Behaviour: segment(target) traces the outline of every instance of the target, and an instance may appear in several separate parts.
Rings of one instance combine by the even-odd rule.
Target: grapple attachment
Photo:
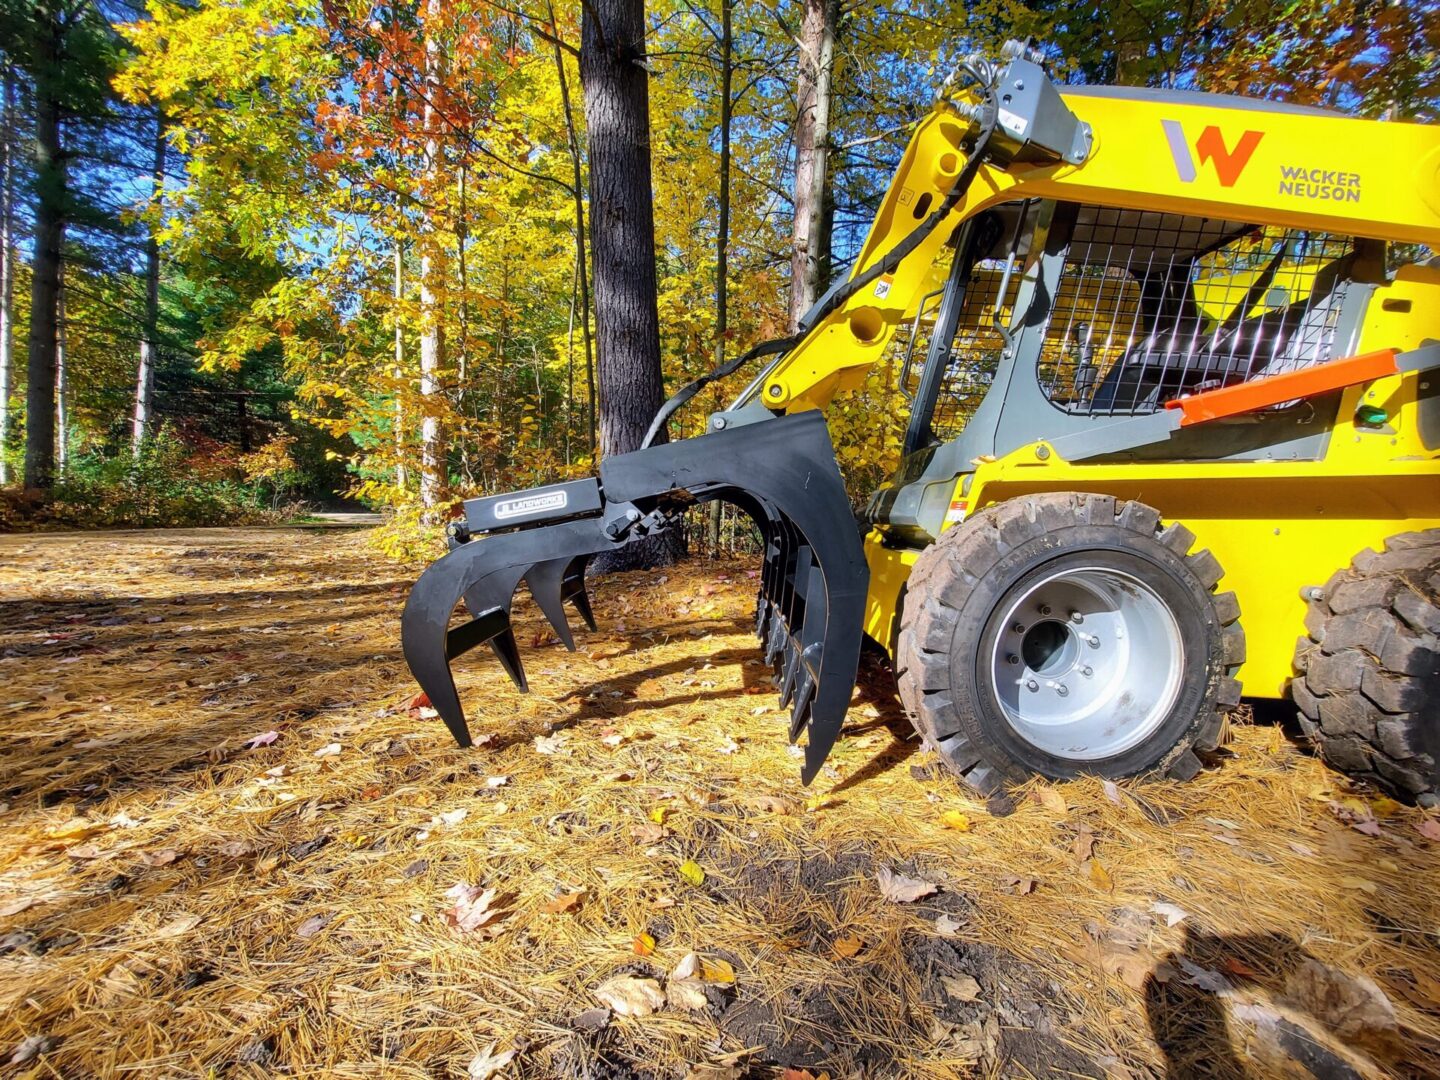
[[[868,572],[860,539],[821,414],[806,411],[605,459],[599,478],[466,502],[465,525],[452,529],[451,550],[424,572],[411,591],[402,619],[402,644],[409,669],[461,747],[472,742],[448,662],[486,642],[521,691],[528,687],[510,619],[512,596],[522,579],[561,641],[572,651],[576,645],[564,611],[568,603],[593,631],[595,624],[584,585],[585,564],[594,556],[679,524],[682,511],[698,502],[724,499],[748,514],[760,529],[765,548],[755,624],[767,661],[776,668],[781,705],[790,707],[789,739],[807,735],[803,780],[808,784],[817,775],[843,724],[857,672]],[[462,598],[470,620],[451,628],[451,615]]]

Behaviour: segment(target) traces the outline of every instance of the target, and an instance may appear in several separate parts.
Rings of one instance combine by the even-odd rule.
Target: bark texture
[[[146,267],[144,321],[139,351],[131,437],[133,455],[138,457],[152,426],[157,351],[160,262],[158,246],[153,226],[145,242]],[[157,114],[153,149],[152,180],[153,197],[159,200],[164,184],[166,143],[164,114]]]
[[[837,12],[834,0],[805,0],[805,12],[798,39],[799,48],[795,130],[794,225],[791,261],[790,329],[795,332],[802,317],[816,300],[823,234],[822,220],[827,171],[827,155]]]
[[[14,181],[16,146],[14,142],[15,84],[13,69],[7,65],[4,78],[3,129],[0,133],[0,206],[0,486],[10,482],[7,451],[10,443],[11,400],[13,383],[13,305],[15,254],[14,233]]]
[[[596,320],[600,450],[603,456],[636,450],[664,398],[659,342],[648,108],[648,76],[644,66],[644,0],[594,0],[586,3],[582,19],[581,73],[589,141],[594,296]],[[664,565],[683,552],[683,535],[673,532],[628,546],[601,563],[602,570]]]
[[[421,461],[420,494],[423,507],[436,508],[445,497],[447,452],[444,427],[441,418],[445,407],[439,399],[443,391],[442,370],[445,364],[445,340],[442,303],[444,258],[438,236],[438,223],[432,219],[427,223],[420,260],[420,392],[425,405],[421,425]],[[426,0],[425,73],[425,102],[422,119],[427,134],[424,166],[427,189],[433,190],[441,168],[442,144],[438,128],[444,122],[435,105],[442,86],[443,51],[438,36],[444,9],[443,0]]]
[[[35,112],[35,200],[30,325],[27,364],[25,487],[45,490],[53,486],[55,475],[55,414],[57,371],[57,335],[62,249],[69,203],[66,168],[60,133],[59,67],[64,32],[59,13],[52,5],[46,11],[45,22],[36,38],[37,71],[51,73],[49,77],[36,79],[34,90]]]

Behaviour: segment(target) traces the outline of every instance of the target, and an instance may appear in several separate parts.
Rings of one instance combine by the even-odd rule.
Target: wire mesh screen
[[[931,429],[941,441],[958,436],[991,386],[1006,343],[996,323],[995,306],[1003,278],[1004,260],[990,259],[977,264],[968,283],[948,363],[942,377],[931,420]],[[940,296],[936,293],[934,301],[921,306],[921,315],[906,346],[912,359],[905,365],[905,391],[913,398],[924,375],[924,366]],[[1019,274],[1008,279],[1005,302],[999,311],[1000,326],[1009,319],[1020,285]]]
[[[1154,411],[1172,398],[1331,360],[1355,245],[1353,239],[1312,232],[1159,213],[1080,207],[1077,212],[1058,287],[1045,320],[1036,376],[1051,403],[1069,412],[1088,414],[1130,414]]]

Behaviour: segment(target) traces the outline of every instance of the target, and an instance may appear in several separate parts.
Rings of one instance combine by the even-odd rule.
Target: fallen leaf
[[[1144,990],[1148,982],[1166,983],[1176,975],[1173,968],[1157,959],[1149,950],[1100,941],[1091,941],[1082,952],[1081,956],[1107,974],[1117,978],[1134,990]]]
[[[1072,850],[1078,863],[1083,864],[1092,857],[1098,840],[1094,832],[1088,826],[1080,825],[1072,844]]]
[[[153,851],[140,852],[140,858],[142,862],[151,867],[163,867],[176,861],[182,854],[179,850],[172,848],[166,848]]]
[[[964,1003],[973,1002],[979,997],[981,989],[977,980],[967,974],[956,977],[941,976],[940,980],[947,996],[957,1001]]]
[[[89,860],[98,859],[106,855],[106,851],[93,842],[71,845],[65,850],[65,854],[72,859]]]
[[[301,923],[296,932],[299,938],[308,939],[315,936],[327,926],[334,918],[334,913],[321,913],[309,917]]]
[[[200,915],[186,913],[178,916],[156,930],[150,935],[152,939],[161,939],[182,936],[201,922]]]
[[[461,807],[450,811],[445,811],[436,816],[436,820],[441,823],[448,825],[456,825],[462,822],[468,815],[468,808]]]
[[[314,752],[314,756],[318,758],[325,758],[335,756],[340,754],[342,750],[341,744],[337,743],[330,743]]]
[[[611,1017],[611,1011],[607,1008],[599,1007],[584,1010],[571,1019],[570,1023],[573,1028],[586,1031],[599,1031],[608,1025]]]
[[[1013,876],[1002,879],[1001,886],[1014,895],[1028,895],[1035,891],[1039,883],[1036,878],[1025,876]]]
[[[1291,841],[1288,845],[1293,852],[1304,857],[1309,857],[1313,858],[1317,854],[1314,849],[1302,843]]]
[[[1224,972],[1237,978],[1254,979],[1260,977],[1260,972],[1236,957],[1225,957],[1220,965]]]
[[[49,838],[59,840],[80,840],[96,834],[106,828],[103,824],[94,822],[80,817],[75,817],[52,830],[47,834]]]
[[[887,900],[897,903],[908,903],[938,892],[938,886],[933,883],[897,874],[887,867],[882,867],[876,875],[881,894]]]
[[[705,1009],[708,1003],[703,981],[693,978],[671,979],[666,984],[666,998],[669,1005],[673,1008],[696,1011]]]
[[[1217,971],[1204,968],[1182,957],[1177,957],[1178,962],[1186,977],[1185,982],[1207,992],[1219,994],[1231,991],[1233,987],[1229,980]]]
[[[599,740],[605,745],[612,748],[617,748],[626,740],[622,734],[616,733],[604,736]]]
[[[1190,914],[1182,908],[1174,904],[1166,902],[1156,902],[1151,904],[1149,911],[1163,917],[1168,927],[1173,927],[1187,918]]]
[[[943,827],[962,832],[969,832],[971,828],[971,821],[967,815],[957,810],[948,810],[941,815],[940,820]]]
[[[562,735],[536,736],[533,741],[533,746],[536,752],[544,755],[553,756],[561,751],[565,741]]]
[[[649,814],[650,821],[658,825],[664,825],[669,815],[670,811],[668,807],[659,806],[652,809]]]
[[[1374,818],[1366,818],[1350,822],[1350,827],[1356,831],[1369,836],[1378,837],[1382,835],[1382,830],[1378,820]]]
[[[632,825],[630,831],[633,839],[638,843],[645,845],[658,843],[668,835],[670,831],[663,826],[648,821]]]
[[[636,954],[642,956],[648,956],[654,953],[656,946],[655,938],[647,932],[641,932],[632,939],[632,951]]]
[[[472,1058],[468,1064],[467,1073],[469,1080],[490,1080],[505,1069],[517,1055],[518,1051],[513,1049],[495,1053],[496,1044],[492,1043],[489,1047]]]
[[[270,730],[254,736],[247,740],[242,746],[246,749],[256,749],[273,744],[278,739],[279,735],[278,731]]]
[[[1122,806],[1123,802],[1118,785],[1109,780],[1103,780],[1102,786],[1105,797],[1113,804],[1117,806]]]
[[[488,925],[502,914],[499,910],[491,907],[496,897],[496,890],[466,883],[458,883],[445,892],[446,897],[454,901],[454,907],[444,913],[447,924],[463,934],[484,928],[492,934],[496,931]]]
[[[12,1065],[23,1065],[52,1050],[59,1045],[60,1040],[56,1037],[47,1035],[29,1035],[19,1043],[13,1051],[8,1063]]]
[[[505,786],[509,783],[510,779],[509,775],[495,775],[487,778],[485,782],[486,788],[494,789]]]
[[[1030,800],[1053,812],[1064,814],[1068,812],[1068,807],[1066,801],[1059,791],[1053,787],[1046,785],[1040,785],[1028,792]]]
[[[1399,1025],[1393,1004],[1374,981],[1361,974],[1351,974],[1329,966],[1313,958],[1307,958],[1286,976],[1285,998],[1300,1005],[1346,1045],[1359,1044],[1381,1052],[1393,1050],[1400,1037]]]
[[[622,975],[611,978],[594,989],[593,995],[619,1015],[637,1017],[647,1016],[664,1006],[665,999],[657,980]]]
[[[553,897],[542,906],[542,911],[558,914],[573,911],[580,906],[586,895],[587,890],[583,888],[572,892],[563,892]]]
[[[715,985],[732,985],[735,981],[735,974],[732,966],[724,959],[702,957],[700,959],[699,978],[705,983]]]
[[[946,937],[955,936],[964,924],[947,913],[943,913],[936,918],[935,928],[938,934]]]
[[[1377,887],[1375,883],[1359,877],[1346,875],[1339,878],[1339,884],[1344,888],[1356,890],[1369,894],[1377,893]]]
[[[226,842],[218,846],[217,850],[221,855],[232,858],[239,858],[252,852],[253,848],[250,842],[242,840],[235,840]]]
[[[431,707],[431,702],[426,692],[422,691],[413,696],[408,702],[406,708],[408,712]]]
[[[34,898],[22,897],[0,903],[0,917],[12,916],[23,912],[35,904]]]
[[[1091,859],[1082,865],[1081,869],[1086,873],[1090,882],[1103,891],[1113,891],[1114,883],[1108,871],[1100,861],[1095,859]]]
[[[838,958],[847,959],[854,957],[863,949],[866,943],[863,938],[856,936],[849,936],[836,939],[831,943],[831,949]]]
[[[701,886],[705,880],[705,871],[693,860],[688,859],[677,868],[679,875],[692,885]]]
[[[1431,842],[1440,843],[1440,819],[1434,818],[1427,818],[1416,823],[1416,828],[1422,837]]]

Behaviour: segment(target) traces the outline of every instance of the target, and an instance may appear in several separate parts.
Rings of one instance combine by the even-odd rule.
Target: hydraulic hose
[[[808,314],[807,318],[812,328],[881,276],[893,272],[945,219],[967,192],[985,159],[989,142],[997,122],[997,108],[992,87],[987,85],[983,91],[980,131],[955,183],[936,209],[915,229],[871,267],[828,297],[819,309]],[[651,446],[672,416],[706,386],[733,373],[752,359],[787,351],[805,337],[800,333],[789,337],[767,340],[687,384],[669,398],[657,413],[641,444],[642,449]]]

